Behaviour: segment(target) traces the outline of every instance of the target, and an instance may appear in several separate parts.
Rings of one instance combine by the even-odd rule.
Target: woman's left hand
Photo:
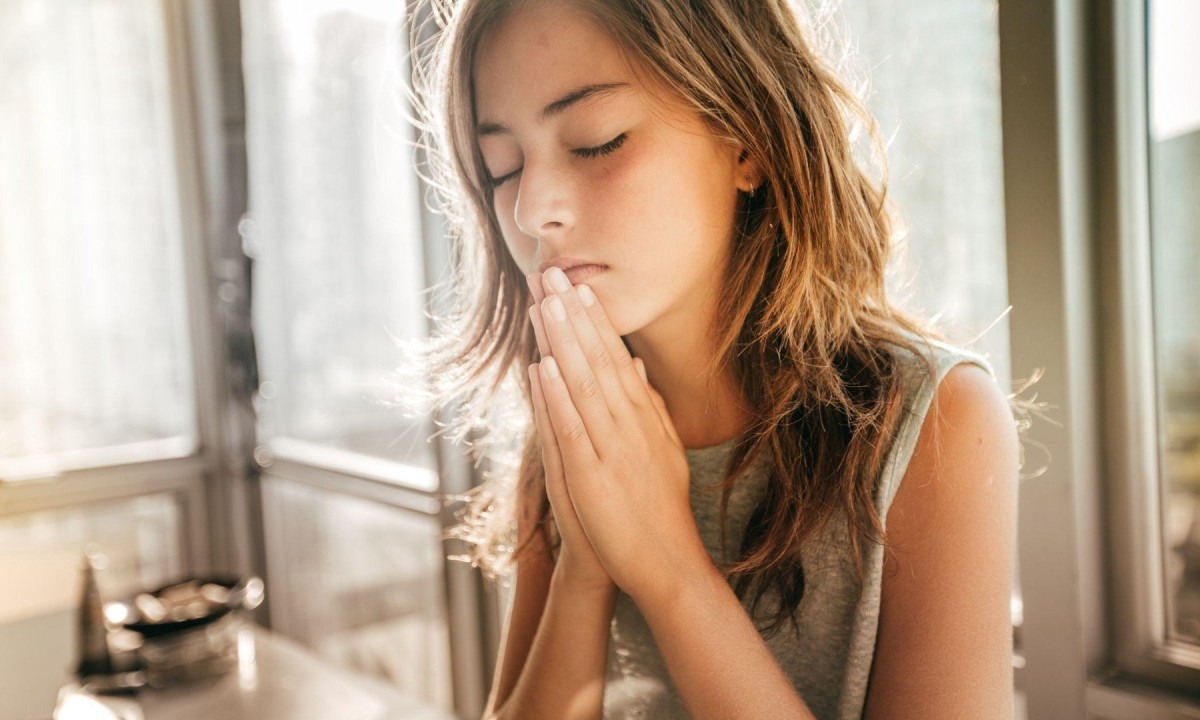
[[[681,560],[708,559],[691,511],[689,496],[690,474],[685,452],[660,395],[649,385],[640,361],[632,358],[591,289],[584,284],[573,288],[564,273],[555,267],[541,277],[547,296],[532,314],[552,349],[552,357],[542,359],[539,371],[553,429],[561,451],[568,490],[578,518],[599,559],[618,586],[636,600],[681,566]]]

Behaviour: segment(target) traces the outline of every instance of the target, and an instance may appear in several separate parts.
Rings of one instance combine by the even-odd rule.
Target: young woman
[[[486,430],[476,450],[493,464],[455,531],[491,580],[508,573],[515,583],[486,716],[504,718],[1012,718],[1010,597],[1014,557],[1019,446],[1012,410],[984,357],[949,344],[932,326],[898,310],[885,296],[884,275],[894,238],[883,183],[854,158],[852,128],[871,119],[806,41],[800,20],[786,0],[433,0],[440,31],[433,49],[418,47],[416,98],[455,249],[454,310],[428,349],[437,402],[464,401],[458,432]]]

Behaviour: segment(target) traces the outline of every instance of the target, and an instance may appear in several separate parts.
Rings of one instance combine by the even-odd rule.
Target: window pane
[[[1200,4],[1183,0],[1157,0],[1149,3],[1150,168],[1154,319],[1161,430],[1164,434],[1162,464],[1164,515],[1165,573],[1169,637],[1200,644],[1200,292],[1195,279],[1200,270],[1200,176],[1200,88],[1194,80],[1200,75],[1200,48],[1195,41],[1200,29]]]
[[[988,356],[1001,378],[1008,377],[1008,328],[1005,320],[988,329],[1008,306],[1000,122],[998,19],[994,0],[921,0],[907,3],[871,2],[839,3],[840,20],[857,55],[855,67],[870,78],[869,107],[880,124],[882,135],[889,142],[890,192],[908,226],[906,267],[897,265],[889,286],[893,297],[913,312],[939,316],[953,340],[964,343],[987,331],[972,348]],[[915,276],[910,285],[900,285]]]
[[[85,546],[92,542],[105,559],[105,568],[96,576],[105,600],[122,597],[143,589],[162,585],[181,576],[184,570],[180,540],[182,536],[182,515],[176,499],[169,494],[158,494],[112,503],[25,514],[0,519],[0,624],[77,607],[80,590],[80,567]]]
[[[76,464],[44,456],[183,436],[186,449],[194,433],[194,409],[174,165],[162,17],[158,1],[9,0],[0,3],[0,241],[0,477],[11,479],[27,470]]]
[[[252,0],[242,3],[252,219],[245,224],[255,259],[255,321],[262,377],[260,429],[264,438],[286,437],[431,468],[435,464],[426,421],[407,421],[400,412],[371,403],[373,389],[394,367],[399,354],[392,336],[406,339],[425,333],[423,279],[415,175],[401,87],[403,53],[398,43],[405,3],[388,0],[316,0],[300,3],[289,0]]]
[[[330,493],[271,477],[264,485],[264,522],[270,572],[267,587],[273,628],[297,639],[340,664],[384,678],[409,694],[448,711],[453,711],[448,629],[443,588],[443,556],[438,519],[368,501]]]

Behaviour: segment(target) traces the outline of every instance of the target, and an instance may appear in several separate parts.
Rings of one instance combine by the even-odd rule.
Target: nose
[[[514,209],[514,219],[519,230],[527,236],[538,238],[564,233],[573,225],[572,196],[570,185],[565,176],[552,162],[534,164],[528,155],[518,180],[520,184]]]

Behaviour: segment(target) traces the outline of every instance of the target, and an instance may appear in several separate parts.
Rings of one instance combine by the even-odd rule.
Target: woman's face
[[[738,162],[739,148],[718,142],[698,117],[683,109],[662,90],[655,92],[638,81],[616,44],[585,15],[563,3],[539,1],[523,4],[484,37],[473,70],[478,145],[494,187],[494,208],[508,249],[526,276],[555,259],[567,257],[607,266],[603,272],[574,282],[585,282],[595,291],[620,334],[627,335],[665,319],[670,327],[690,321],[712,300],[728,259],[738,189],[751,189],[758,178],[746,179],[752,165]],[[601,85],[616,85],[557,108],[543,109],[581,89]]]

